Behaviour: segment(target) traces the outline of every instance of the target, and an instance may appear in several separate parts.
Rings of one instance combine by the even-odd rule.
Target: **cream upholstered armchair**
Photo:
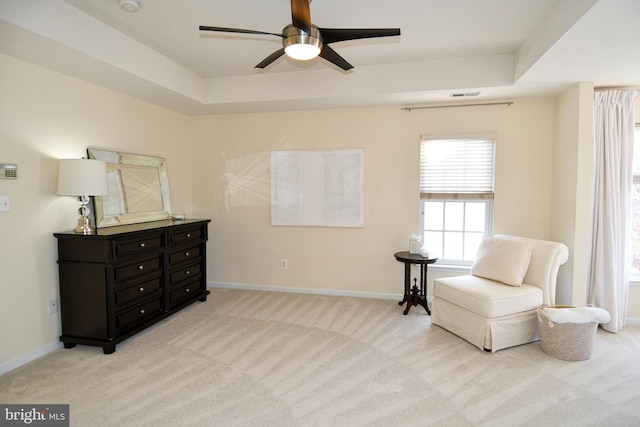
[[[502,349],[539,340],[537,307],[555,305],[556,281],[559,267],[568,260],[568,247],[561,243],[506,235],[497,235],[483,239],[469,275],[436,279],[434,285],[431,322],[455,334],[481,349],[493,352]]]

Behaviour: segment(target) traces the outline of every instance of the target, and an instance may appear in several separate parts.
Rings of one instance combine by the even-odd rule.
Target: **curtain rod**
[[[484,106],[505,105],[509,106],[513,104],[513,101],[509,101],[505,102],[481,103],[461,104],[439,105],[430,106],[410,107],[404,107],[400,109],[402,110],[409,111],[413,110],[424,109],[451,108],[456,107],[463,107]]]

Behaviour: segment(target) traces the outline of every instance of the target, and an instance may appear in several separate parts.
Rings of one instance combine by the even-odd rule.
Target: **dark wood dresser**
[[[113,353],[118,343],[197,301],[205,301],[210,293],[206,288],[206,247],[209,220],[188,220],[176,221],[169,220],[97,229],[97,234],[85,235],[68,232],[54,234],[58,243],[58,254],[62,334],[60,338],[66,348],[71,348],[78,344],[101,346],[105,354]]]

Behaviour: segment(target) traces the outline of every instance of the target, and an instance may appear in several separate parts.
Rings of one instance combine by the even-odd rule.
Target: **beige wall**
[[[58,297],[57,260],[56,242],[52,232],[70,230],[77,225],[77,202],[71,197],[56,196],[58,158],[83,158],[89,145],[131,152],[162,156],[168,159],[172,201],[175,209],[191,213],[191,164],[192,118],[5,56],[0,55],[0,162],[18,163],[18,180],[0,180],[0,195],[10,196],[11,211],[0,216],[0,365],[25,354],[46,351],[56,344],[60,332],[59,315],[47,315],[47,300]]]
[[[567,243],[571,256],[559,273],[558,280],[566,285],[557,289],[556,304],[565,305],[586,305],[587,295],[587,280],[591,226],[593,163],[593,83],[578,83],[556,98],[554,159],[552,197],[552,239]]]
[[[210,282],[344,292],[401,295],[403,266],[392,258],[393,252],[407,249],[409,235],[418,229],[418,151],[420,134],[491,132],[498,133],[496,198],[494,231],[548,239],[554,233],[553,178],[557,171],[553,166],[556,108],[554,98],[519,100],[510,107],[484,107],[405,111],[393,108],[196,117],[185,116],[0,54],[0,161],[19,164],[19,180],[0,180],[0,194],[11,197],[11,213],[0,213],[0,366],[5,369],[58,347],[59,315],[47,315],[47,301],[58,296],[56,241],[51,233],[75,227],[78,207],[74,199],[55,195],[58,158],[83,156],[88,146],[167,157],[174,211],[211,219],[208,266]],[[341,148],[364,148],[366,152],[366,228],[274,227],[270,226],[269,153],[270,149]],[[629,315],[640,317],[640,288],[633,288]],[[280,270],[279,259],[288,258],[290,269]],[[572,284],[561,280],[561,288]]]
[[[402,295],[403,265],[393,258],[394,252],[408,249],[409,234],[418,232],[419,143],[421,134],[463,134],[477,132],[494,132],[498,134],[496,161],[496,195],[494,207],[494,231],[549,239],[553,141],[554,137],[554,99],[517,100],[514,105],[402,111],[398,108],[345,110],[198,117],[197,154],[206,162],[196,161],[194,169],[194,213],[212,217],[208,280],[215,283],[365,292]],[[365,227],[360,229],[305,227],[275,227],[270,225],[269,151],[273,149],[328,149],[332,148],[364,148],[366,159],[366,198]],[[288,258],[289,269],[281,270],[279,261]]]

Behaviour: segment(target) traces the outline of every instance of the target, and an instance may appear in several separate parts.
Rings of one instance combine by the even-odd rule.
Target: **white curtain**
[[[634,101],[637,91],[609,90],[596,93],[594,103],[595,173],[593,225],[588,300],[589,304],[606,309],[611,315],[611,322],[601,325],[605,330],[618,333],[625,325],[629,291],[628,275],[631,223],[631,199],[634,127]]]

